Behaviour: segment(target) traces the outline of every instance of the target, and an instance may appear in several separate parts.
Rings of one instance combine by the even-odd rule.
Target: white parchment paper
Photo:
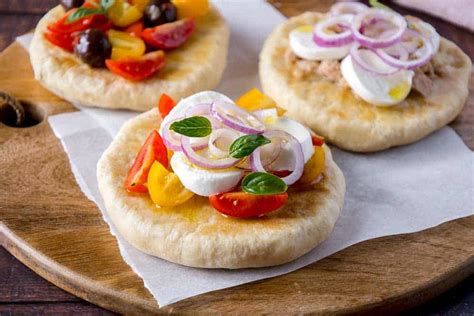
[[[249,282],[285,274],[317,261],[358,242],[383,236],[414,232],[432,227],[444,222],[474,214],[474,155],[450,127],[446,127],[423,140],[414,144],[373,154],[355,154],[333,149],[334,158],[346,176],[347,190],[344,208],[332,234],[326,241],[306,255],[291,263],[271,268],[232,270],[212,270],[183,267],[140,252],[125,241],[116,231],[105,211],[102,199],[97,188],[96,173],[96,163],[124,122],[138,113],[127,111],[112,111],[79,107],[82,111],[51,116],[49,122],[56,135],[61,141],[68,156],[76,179],[84,193],[97,204],[112,232],[117,238],[121,253],[124,259],[140,277],[161,306],[167,305],[192,296]],[[265,2],[248,0],[232,1],[219,0],[214,2],[229,22],[232,31],[227,68],[220,86],[216,90],[234,98],[254,86],[259,86],[257,72],[258,54],[265,39],[274,27],[283,21],[284,17]],[[17,40],[27,48],[32,36],[23,36]]]

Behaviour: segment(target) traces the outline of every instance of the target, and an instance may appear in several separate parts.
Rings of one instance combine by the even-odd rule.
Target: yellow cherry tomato
[[[143,14],[139,7],[130,4],[125,0],[115,0],[114,4],[107,10],[108,17],[112,22],[115,26],[124,27],[130,25],[142,18]]]
[[[142,12],[143,12],[145,8],[150,2],[150,0],[131,0],[130,2]]]
[[[298,182],[301,184],[310,184],[320,176],[325,169],[325,154],[324,150],[322,146],[314,146],[315,151],[311,158],[307,162],[304,167],[303,175],[301,177]]]
[[[148,174],[147,185],[149,194],[152,200],[156,205],[168,207],[175,206],[183,203],[190,199],[195,194],[185,188],[177,176],[165,168],[162,164],[155,160]]]
[[[115,60],[125,58],[127,57],[138,58],[144,55],[146,48],[144,41],[141,39],[124,32],[113,30],[108,30],[108,36],[109,40],[112,45],[112,52],[111,59]]]
[[[270,98],[257,89],[253,88],[241,96],[237,99],[236,104],[246,110],[251,112],[264,109],[276,108],[279,116],[283,115],[286,111],[283,109],[278,107],[274,101]]]
[[[179,19],[190,17],[200,17],[206,15],[209,11],[209,4],[208,0],[172,0],[171,2],[176,6],[178,13]]]

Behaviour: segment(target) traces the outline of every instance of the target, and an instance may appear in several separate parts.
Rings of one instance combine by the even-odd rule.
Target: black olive
[[[112,50],[112,47],[106,35],[103,31],[96,29],[89,29],[81,33],[76,44],[74,48],[75,52],[83,62],[88,64],[92,67],[104,67],[106,59],[110,58]]]
[[[61,0],[60,3],[64,8],[67,12],[68,11],[71,9],[79,7],[83,5],[85,1],[86,0]]]
[[[173,4],[168,1],[164,0],[152,0],[145,8],[144,13],[144,17],[145,23],[147,27],[151,27],[167,23],[176,21],[177,17],[177,9]]]

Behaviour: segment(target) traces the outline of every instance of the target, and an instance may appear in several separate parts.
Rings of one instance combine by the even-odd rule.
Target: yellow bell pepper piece
[[[132,5],[133,5],[138,8],[141,12],[144,12],[145,7],[150,3],[150,0],[131,0]]]
[[[108,17],[112,21],[115,26],[124,27],[132,24],[137,21],[141,19],[143,15],[142,11],[137,6],[129,4],[126,0],[115,0],[114,4],[107,10]]]
[[[315,151],[311,158],[305,163],[303,174],[297,183],[304,184],[310,184],[320,176],[325,169],[325,154],[324,150],[322,146],[314,146]]]
[[[270,98],[257,89],[253,88],[241,96],[237,99],[236,104],[246,110],[251,112],[264,109],[276,108],[279,116],[283,115],[287,111],[277,106],[275,102]]]
[[[172,0],[171,2],[176,6],[178,13],[179,20],[188,17],[194,18],[192,17],[198,17],[205,16],[209,11],[209,4],[208,0]]]
[[[147,181],[148,192],[153,202],[159,206],[170,207],[178,205],[183,203],[190,199],[194,194],[194,193],[186,189],[176,175],[165,168],[162,164],[157,161],[155,161],[149,171]]]
[[[125,58],[127,57],[138,58],[144,55],[146,48],[144,41],[141,39],[124,32],[113,30],[108,30],[108,38],[112,45],[112,52],[111,59],[115,60]]]

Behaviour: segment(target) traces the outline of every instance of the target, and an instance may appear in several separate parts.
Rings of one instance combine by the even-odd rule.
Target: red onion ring
[[[393,74],[399,70],[399,69],[392,67],[386,67],[392,69],[383,70],[374,67],[364,60],[364,59],[360,54],[360,50],[361,46],[359,43],[355,43],[351,46],[350,51],[350,55],[354,62],[362,68],[367,71],[378,75],[389,75]]]
[[[353,20],[351,24],[351,28],[354,39],[361,44],[369,48],[383,48],[388,47],[398,42],[401,38],[403,34],[407,27],[407,23],[405,19],[400,15],[394,12],[380,9],[371,8],[364,11],[356,15]],[[361,33],[360,29],[362,25],[366,19],[374,19],[372,18],[384,20],[387,20],[395,24],[399,28],[394,33],[388,36],[381,38],[375,38],[367,36]]]
[[[271,143],[263,145],[264,146],[259,147],[260,151],[260,156],[261,164],[266,167],[275,162],[280,155],[282,150],[282,142],[280,138],[275,135],[270,138]],[[245,159],[236,167],[245,170],[252,170],[251,162],[249,156],[249,159]]]
[[[289,146],[290,145],[295,158],[295,165],[290,175],[280,178],[288,185],[293,184],[300,179],[303,173],[304,169],[304,159],[302,147],[296,138],[289,134],[283,131],[277,130],[264,132],[264,136],[271,137],[277,135],[282,139],[288,141]],[[251,166],[253,171],[263,172],[267,172],[264,167],[261,160],[261,147],[259,147],[251,154],[250,159]]]
[[[353,40],[352,32],[350,28],[350,24],[352,19],[352,15],[340,15],[330,17],[321,21],[315,25],[313,33],[313,39],[316,44],[322,47],[337,47],[350,44]],[[340,33],[333,34],[329,34],[325,31],[330,27],[335,25],[341,27],[341,26],[345,29]]]
[[[422,66],[429,62],[432,56],[433,52],[433,47],[429,40],[422,36],[418,35],[419,40],[421,40],[422,46],[410,55],[419,55],[414,59],[399,59],[387,53],[386,49],[376,49],[375,52],[384,62],[393,67],[401,69],[412,70]]]
[[[220,128],[220,129],[213,130],[209,138],[208,145],[209,150],[210,154],[217,158],[223,158],[229,156],[229,151],[230,145],[234,140],[240,136],[238,132],[231,129],[224,128]],[[230,144],[229,144],[229,148],[225,151],[221,150],[216,144],[216,143],[220,138],[224,138],[226,137],[232,140]]]
[[[218,120],[223,124],[233,129],[243,133],[250,134],[262,134],[265,130],[265,125],[261,122],[252,114],[246,111],[231,103],[223,101],[214,101],[211,106],[211,114]]]
[[[357,2],[338,2],[340,3],[336,3],[331,7],[329,12],[332,16],[344,14],[352,14],[354,15],[366,10],[368,8],[365,4]]]
[[[196,153],[192,147],[190,142],[190,138],[186,137],[181,137],[181,149],[190,162],[191,162],[197,166],[204,168],[211,169],[223,169],[232,167],[239,163],[242,159],[236,159],[231,157],[220,159],[213,159],[205,157]]]

